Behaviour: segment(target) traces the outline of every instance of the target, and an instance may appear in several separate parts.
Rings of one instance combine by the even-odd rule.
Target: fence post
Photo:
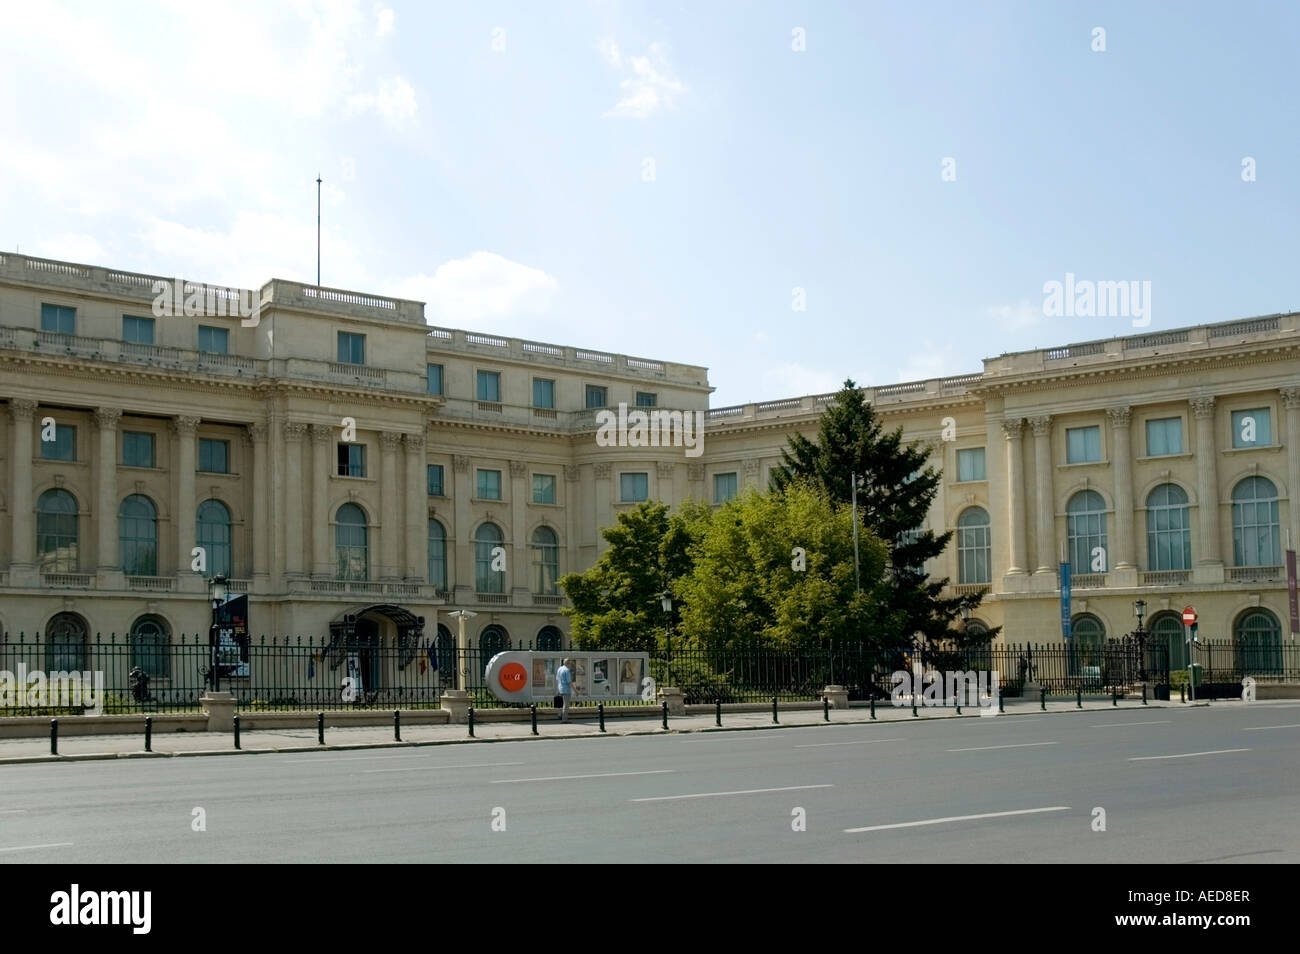
[[[146,717],[145,722],[145,752],[152,752],[151,740],[152,732],[152,717]]]
[[[324,719],[325,719],[324,712],[320,711],[318,714],[317,724],[318,738],[318,744],[323,745],[325,744],[324,735],[325,724]]]
[[[474,708],[472,705],[467,708],[467,719],[468,733],[470,737],[474,737]]]
[[[537,720],[537,707],[535,703],[530,705],[531,731],[533,735],[538,735]]]
[[[394,710],[394,741],[401,742],[400,710]]]
[[[722,705],[720,697],[715,701],[715,718],[716,726],[721,727],[722,725],[722,714],[721,705]]]
[[[662,723],[663,729],[668,730],[668,704],[666,700],[662,704]]]
[[[237,750],[241,748],[240,735],[240,718],[238,714],[235,714],[233,718],[234,742],[234,746]]]
[[[51,755],[58,755],[58,719],[53,717],[50,721],[50,749]]]
[[[599,731],[603,733],[607,730],[605,728],[604,707],[603,702],[598,704]]]
[[[1046,711],[1045,698],[1047,689],[1045,685],[1040,687],[1040,706],[1042,711]]]
[[[778,715],[778,698],[775,694],[772,698],[772,719],[774,724],[779,724]]]

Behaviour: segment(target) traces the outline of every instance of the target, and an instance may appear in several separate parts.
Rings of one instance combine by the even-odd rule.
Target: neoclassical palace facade
[[[474,609],[470,641],[485,648],[521,641],[548,647],[568,640],[557,577],[589,566],[601,551],[600,529],[642,499],[720,501],[748,486],[762,486],[792,432],[812,433],[830,394],[711,409],[706,368],[427,325],[422,303],[276,280],[242,294],[257,305],[254,318],[229,315],[239,291],[183,286],[190,307],[155,315],[159,277],[3,253],[0,263],[0,519],[0,628],[12,633],[127,634],[147,642],[208,631],[207,577],[221,572],[249,599],[251,632],[314,636],[364,619],[387,641],[423,616],[425,631],[442,630],[450,609]],[[1290,633],[1284,553],[1300,536],[1300,510],[1289,497],[1300,484],[1300,314],[1285,314],[1099,340],[985,359],[980,373],[865,389],[885,424],[929,445],[944,477],[928,526],[957,531],[949,551],[928,570],[960,590],[990,591],[971,625],[1002,625],[1008,641],[1061,639],[1058,564],[1073,566],[1073,634],[1082,641],[1130,632],[1138,598],[1154,633],[1177,634],[1176,612],[1194,604],[1205,636],[1276,641]],[[596,412],[619,404],[705,414],[703,454],[688,457],[681,447],[599,446]]]

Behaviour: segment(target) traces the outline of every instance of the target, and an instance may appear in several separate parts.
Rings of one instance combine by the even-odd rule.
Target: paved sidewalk
[[[0,739],[0,766],[6,763],[266,753],[518,741],[533,738],[588,738],[601,736],[596,714],[580,708],[568,724],[560,724],[552,712],[538,718],[538,736],[532,736],[530,722],[477,722],[471,739],[466,725],[403,725],[401,742],[394,741],[392,727],[326,727],[324,747],[318,744],[315,728],[242,731],[240,750],[234,748],[233,733],[154,732],[151,753],[145,753],[143,732],[127,735],[61,735],[56,756],[51,756],[49,738]],[[669,731],[679,733],[812,727],[826,724],[822,710],[781,710],[775,725],[770,712],[722,712],[722,730],[716,727],[714,713],[669,717]],[[915,718],[910,707],[877,706],[875,723],[965,718],[1012,718],[1043,712],[1038,701],[1006,700],[1004,714],[983,717],[978,709],[964,708],[960,717],[952,708],[918,708]],[[1082,711],[1187,708],[1178,702],[1153,702],[1144,707],[1139,699],[1123,698],[1117,708],[1107,700],[1085,700],[1080,711],[1073,700],[1048,700],[1045,711],[1059,714]],[[606,735],[663,734],[661,717],[606,717]],[[830,710],[830,725],[872,723],[870,709],[855,705],[847,710]],[[1217,706],[1244,704],[1230,701],[1213,703]],[[1270,705],[1266,700],[1253,705]]]

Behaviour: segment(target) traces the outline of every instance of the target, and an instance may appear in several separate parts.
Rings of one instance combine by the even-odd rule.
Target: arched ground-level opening
[[[328,669],[336,674],[340,683],[347,679],[344,702],[374,704],[418,697],[424,667],[418,666],[423,636],[424,619],[395,604],[376,604],[346,611],[330,624],[330,642],[325,654]]]

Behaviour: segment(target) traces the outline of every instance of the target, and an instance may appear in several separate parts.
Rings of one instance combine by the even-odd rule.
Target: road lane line
[[[419,771],[434,771],[445,769],[516,766],[528,764],[524,762],[501,762],[497,763],[477,763],[446,765],[427,765],[387,769],[363,770],[361,774],[374,774]]]
[[[794,748],[809,747],[820,747],[846,745],[869,744],[880,742],[884,742],[905,741],[902,739],[873,739],[871,740],[865,740],[819,743],[797,744]]]
[[[1246,731],[1255,731],[1275,729],[1296,728],[1300,728],[1300,724],[1287,724],[1285,725],[1279,725],[1256,727],[1247,727],[1242,730]]]
[[[834,787],[830,784],[815,784],[795,786],[760,789],[688,794],[666,796],[646,797],[629,799],[633,802],[645,802],[728,796],[825,788]]]
[[[1157,724],[1171,724],[1173,720],[1152,720],[1154,721],[1119,723],[1095,724],[1089,727],[1097,728],[1102,727],[1114,727],[1133,726]]]
[[[642,775],[675,773],[675,770],[651,770],[643,771],[604,773],[547,777],[525,778],[493,780],[489,784],[498,784],[528,782],[535,782],[559,780],[568,780]]]
[[[1059,742],[1052,741],[1050,742],[1042,742],[1010,744],[951,749],[945,750],[949,752],[959,752],[1024,747],[1042,746],[1059,744]]]
[[[1250,748],[1233,748],[1235,749],[1216,750],[1170,755],[1139,757],[1130,757],[1128,761],[1158,760],[1182,758],[1206,755],[1221,754],[1252,751]]]
[[[1053,806],[1050,807],[947,817],[909,822],[845,829],[844,833],[856,833],[932,825],[956,822],[1015,816],[1038,813],[1066,811],[1070,810],[1069,806]]]
[[[47,844],[43,844],[0,848],[0,852],[10,852],[48,848],[73,846],[74,843],[51,843]]]
[[[15,814],[19,814],[26,813],[28,810],[0,810],[0,815]]]

